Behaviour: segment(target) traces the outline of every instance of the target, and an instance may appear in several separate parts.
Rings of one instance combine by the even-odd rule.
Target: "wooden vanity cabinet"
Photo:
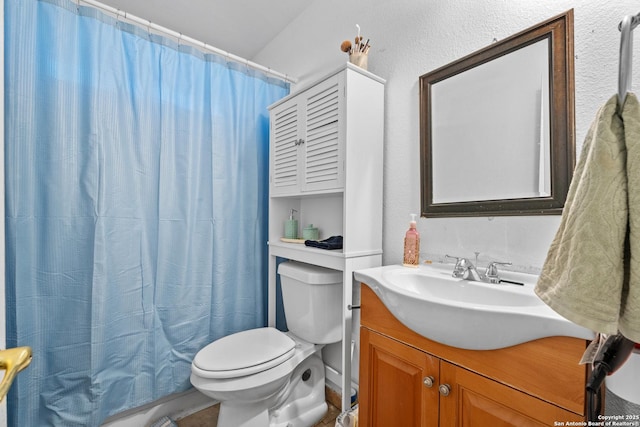
[[[587,343],[583,340],[565,337],[550,337],[498,350],[476,351],[454,348],[424,338],[404,326],[392,315],[369,287],[362,285],[359,425],[363,427],[510,426],[543,426],[566,425],[567,421],[584,421],[586,367],[578,364]]]
[[[417,349],[373,331],[362,326],[360,335],[361,345],[359,423],[364,426],[438,426],[438,386],[435,380],[439,372],[439,359]],[[424,383],[429,376],[434,378],[431,388],[427,388]]]

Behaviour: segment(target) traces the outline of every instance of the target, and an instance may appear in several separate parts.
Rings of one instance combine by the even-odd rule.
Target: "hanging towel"
[[[535,292],[547,305],[566,318],[591,330],[605,334],[621,333],[633,341],[640,342],[640,115],[640,107],[635,95],[629,93],[621,113],[617,105],[617,96],[612,97],[599,111],[587,135],[569,190],[560,226],[548,252]]]
[[[627,154],[626,172],[628,184],[629,234],[628,238],[629,248],[626,259],[630,270],[628,280],[623,285],[619,327],[619,331],[626,337],[635,342],[640,342],[640,105],[635,95],[629,94],[625,103],[623,111],[623,121],[625,132],[625,142]]]

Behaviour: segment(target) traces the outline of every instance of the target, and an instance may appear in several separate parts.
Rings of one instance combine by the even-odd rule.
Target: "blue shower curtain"
[[[30,345],[35,353],[32,364],[19,375],[8,399],[10,426],[98,426],[110,415],[189,388],[190,362],[197,351],[217,337],[265,324],[267,215],[268,105],[288,94],[288,85],[213,55],[207,55],[66,0],[5,0],[6,222],[8,347]]]

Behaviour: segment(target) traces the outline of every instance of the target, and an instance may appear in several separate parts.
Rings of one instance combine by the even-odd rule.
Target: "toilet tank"
[[[292,261],[280,263],[278,270],[281,280],[283,302],[287,326],[292,333],[306,341],[316,344],[327,344],[337,342],[342,339],[342,272],[313,265]]]

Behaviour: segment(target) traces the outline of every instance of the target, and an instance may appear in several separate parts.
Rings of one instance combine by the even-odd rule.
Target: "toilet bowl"
[[[324,366],[319,355],[322,345],[315,345],[304,341],[289,333],[283,333],[273,328],[262,328],[240,332],[214,342],[199,352],[192,364],[191,382],[194,387],[206,395],[221,402],[217,427],[309,426],[323,415],[327,408],[324,396]],[[294,418],[299,418],[299,423],[293,423],[288,419],[282,422],[277,422],[292,411],[292,404],[300,394],[295,392],[297,387],[304,387],[306,401],[296,403]],[[226,355],[229,361],[238,361],[235,368],[228,369],[213,362],[216,356]],[[270,352],[255,351],[261,344],[271,342]],[[282,354],[275,357],[277,345],[281,345]],[[247,367],[236,367],[246,363]],[[234,338],[225,342],[225,338]],[[255,360],[251,360],[250,356],[255,356]],[[232,348],[229,344],[237,345]]]
[[[289,332],[282,332],[274,328],[268,327],[244,331],[224,337],[206,346],[196,354],[192,364],[191,382],[199,391],[221,403],[217,427],[308,427],[320,420],[326,411],[324,366],[321,356],[321,350],[324,344],[340,341],[341,337],[340,315],[342,294],[341,285],[342,276],[340,272],[306,264],[289,261],[280,265],[278,271],[281,276],[283,299]]]

